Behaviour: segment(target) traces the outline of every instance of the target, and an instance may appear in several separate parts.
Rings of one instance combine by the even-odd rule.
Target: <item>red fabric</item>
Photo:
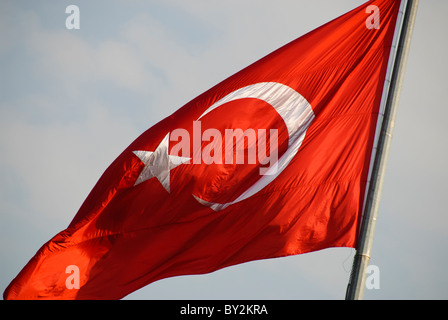
[[[354,247],[356,243],[379,107],[400,1],[376,0],[365,4],[284,46],[220,83],[188,103],[176,112],[143,133],[114,161],[99,180],[66,230],[59,233],[42,247],[7,288],[4,294],[4,299],[118,299],[156,280],[179,275],[208,273],[225,267],[253,260],[293,255],[333,247]],[[256,180],[257,170],[248,170],[246,165],[182,164],[170,171],[170,194],[155,177],[133,186],[145,165],[133,152],[137,150],[154,151],[165,136],[178,127],[191,131],[192,123],[212,104],[237,89],[260,82],[279,82],[296,90],[311,104],[315,117],[298,152],[286,168],[277,178],[255,195],[217,212],[199,203],[192,195],[198,195],[207,201],[222,202],[233,200]],[[280,118],[264,102],[254,99],[239,99],[209,113],[210,127],[225,128],[260,128],[267,122],[279,130],[280,154],[286,151],[288,134]],[[380,29],[366,29],[366,7],[372,4],[380,7]],[[80,289],[68,289],[66,267],[76,265],[80,272]]]

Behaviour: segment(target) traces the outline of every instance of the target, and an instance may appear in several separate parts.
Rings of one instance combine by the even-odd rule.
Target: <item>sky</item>
[[[285,44],[364,3],[360,0],[235,0],[219,1],[191,0],[145,1],[141,0],[51,1],[1,0],[0,6],[0,288],[2,292],[40,247],[54,235],[66,228],[105,169],[141,133],[217,83]],[[448,65],[446,54],[448,48],[446,16],[448,0],[420,0],[390,151],[370,263],[378,267],[381,288],[365,290],[365,299],[448,299],[448,249],[448,210],[445,202],[448,192],[448,105],[446,101]],[[157,281],[129,295],[125,299],[344,299],[355,250],[347,248],[332,248],[302,255],[251,262],[226,268],[206,275],[182,276]],[[66,7],[73,4],[80,8],[80,29],[66,29]]]

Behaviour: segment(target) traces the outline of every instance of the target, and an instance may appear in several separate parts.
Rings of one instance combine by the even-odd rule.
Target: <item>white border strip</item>
[[[396,22],[395,30],[390,53],[388,63],[386,74],[378,116],[375,132],[375,134],[373,146],[369,166],[369,171],[367,179],[365,192],[364,197],[364,201],[362,211],[361,221],[364,216],[364,212],[368,193],[371,181],[371,177],[373,169],[374,161],[377,152],[377,148],[382,125],[384,117],[386,103],[389,92],[391,82],[392,74],[394,67],[397,50],[402,27],[405,10],[408,2],[407,0],[402,0]]]

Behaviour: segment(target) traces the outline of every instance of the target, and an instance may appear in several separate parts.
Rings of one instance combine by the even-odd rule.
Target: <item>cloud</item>
[[[54,31],[45,31],[36,24],[26,41],[28,52],[36,53],[36,72],[54,77],[57,81],[61,81],[67,91],[80,93],[86,86],[93,85],[100,81],[109,83],[117,87],[138,92],[144,92],[146,87],[152,82],[151,75],[145,72],[146,69],[143,62],[135,53],[134,49],[124,42],[109,40],[93,45],[75,33],[66,30]]]
[[[42,125],[38,123],[29,123],[25,121],[12,121],[10,116],[7,121],[0,121],[2,132],[0,139],[0,148],[2,152],[2,170],[13,170],[27,194],[26,201],[30,207],[34,208],[45,219],[68,219],[73,217],[88,192],[102,173],[112,161],[138,134],[130,121],[126,119],[120,119],[112,117],[106,107],[93,103],[88,106],[89,111],[85,120],[81,122],[69,123],[54,123]]]

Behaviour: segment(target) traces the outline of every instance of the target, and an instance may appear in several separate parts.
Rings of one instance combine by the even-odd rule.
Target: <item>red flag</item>
[[[333,247],[354,247],[356,243],[379,109],[400,2],[392,0],[373,0],[363,5],[284,46],[208,90],[142,134],[112,163],[99,180],[68,227],[54,237],[42,247],[7,288],[4,294],[4,299],[118,299],[156,280],[179,275],[208,273],[225,267],[253,260],[293,255]],[[372,7],[378,16],[372,18]]]

